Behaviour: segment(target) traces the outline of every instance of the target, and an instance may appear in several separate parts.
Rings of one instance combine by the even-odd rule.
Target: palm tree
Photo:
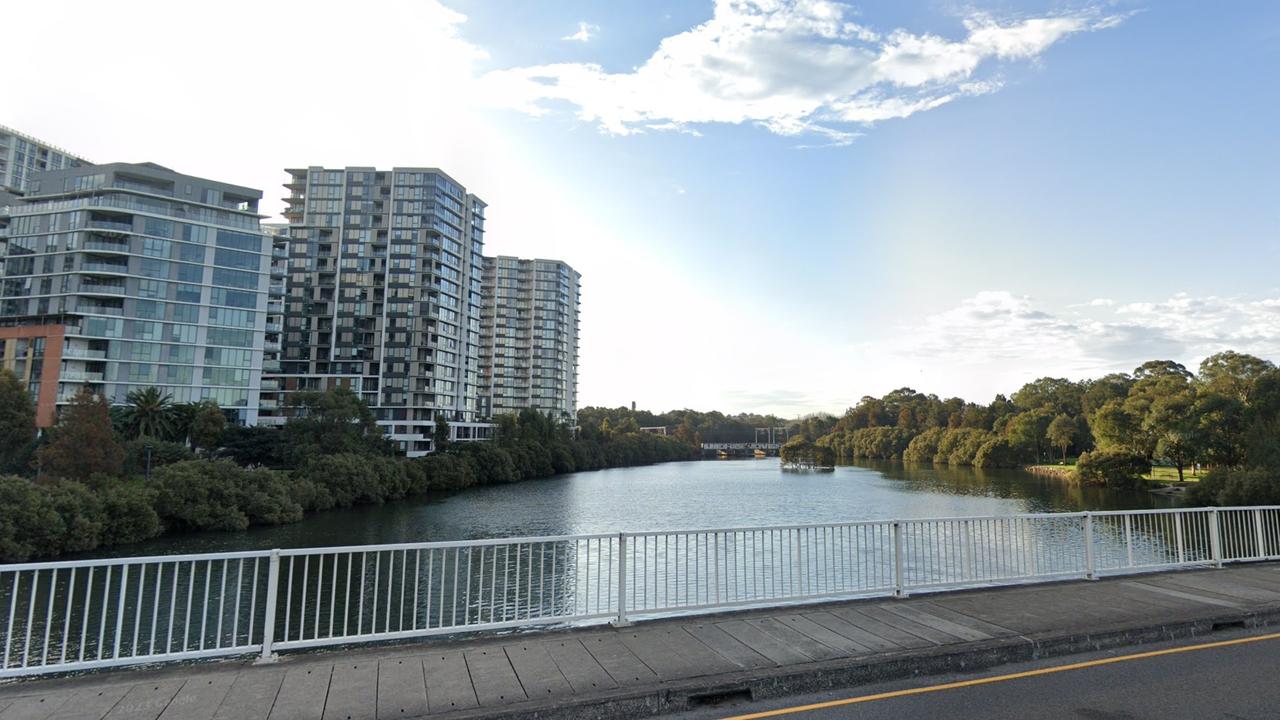
[[[131,437],[140,438],[167,439],[172,433],[175,419],[174,408],[171,397],[153,386],[139,390],[128,392],[126,414],[128,432]]]

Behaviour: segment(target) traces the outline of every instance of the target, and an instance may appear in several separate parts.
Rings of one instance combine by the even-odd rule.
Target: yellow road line
[[[1199,650],[1225,647],[1268,640],[1280,639],[1280,632],[1263,635],[1159,650],[1074,663],[1002,675],[965,680],[924,687],[879,693],[730,717],[724,720],[754,720],[894,698],[989,684],[1111,664]]]

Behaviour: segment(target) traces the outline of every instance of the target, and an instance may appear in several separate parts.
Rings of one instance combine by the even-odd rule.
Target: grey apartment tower
[[[129,391],[154,386],[181,403],[212,399],[246,425],[257,423],[272,244],[260,228],[260,191],[180,174],[157,165],[116,163],[43,171],[28,180],[25,197],[10,199],[7,231],[0,238],[0,347],[7,367],[18,368],[37,400],[37,424],[52,425],[56,409],[84,387],[114,403],[125,403]]]
[[[490,425],[481,422],[478,364],[482,299],[481,282],[485,203],[438,168],[402,167],[380,170],[370,167],[327,168],[311,167],[287,170],[288,269],[284,301],[285,322],[279,374],[267,376],[285,402],[291,392],[346,387],[360,394],[374,411],[380,425],[412,457],[432,450],[432,433],[437,415],[448,421],[454,439],[478,439],[486,434]]]
[[[20,194],[29,191],[36,174],[45,171],[77,167],[88,163],[84,159],[73,155],[62,149],[13,129],[0,125],[0,190]]]
[[[573,422],[576,417],[580,283],[581,275],[563,261],[499,256],[484,258],[484,303],[480,364],[483,403],[486,415],[494,416],[533,408],[556,419]]]

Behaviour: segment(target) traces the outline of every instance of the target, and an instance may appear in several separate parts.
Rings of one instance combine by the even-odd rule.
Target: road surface
[[[720,705],[678,715],[681,720],[720,718],[798,720],[897,720],[905,718],[1006,718],[1022,720],[1077,718],[1089,720],[1127,720],[1145,718],[1164,720],[1219,718],[1249,719],[1280,718],[1280,633],[1239,632],[1218,634],[1197,640],[1006,666],[980,674],[931,677],[763,702]]]

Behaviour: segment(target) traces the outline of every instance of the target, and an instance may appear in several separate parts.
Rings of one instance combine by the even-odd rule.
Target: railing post
[[[1091,513],[1085,512],[1083,519],[1086,571],[1085,578],[1091,580],[1096,579],[1095,570],[1095,563],[1093,543],[1093,519]]]
[[[1186,560],[1185,551],[1185,539],[1184,534],[1183,511],[1175,511],[1174,520],[1175,518],[1175,536],[1177,547],[1177,552],[1178,564],[1184,564]]]
[[[1215,568],[1223,568],[1223,557],[1220,534],[1218,509],[1215,507],[1210,509],[1210,514],[1209,518],[1210,526],[1210,540],[1212,558]]]
[[[617,588],[618,592],[618,606],[617,615],[611,624],[616,628],[626,627],[631,625],[626,616],[626,602],[627,584],[626,580],[627,566],[627,537],[625,533],[618,533],[619,549],[619,571]]]
[[[1255,508],[1252,512],[1254,522],[1257,548],[1257,559],[1265,559],[1267,556],[1265,544],[1265,536],[1263,526],[1261,511]]]
[[[903,554],[903,543],[901,521],[894,520],[892,526],[893,548],[894,578],[894,597],[903,598],[908,597],[905,588]]]
[[[255,663],[266,663],[275,662],[277,658],[273,650],[279,579],[280,553],[279,549],[273,549],[270,553],[268,568],[267,586],[263,624],[263,639],[261,656]]]

